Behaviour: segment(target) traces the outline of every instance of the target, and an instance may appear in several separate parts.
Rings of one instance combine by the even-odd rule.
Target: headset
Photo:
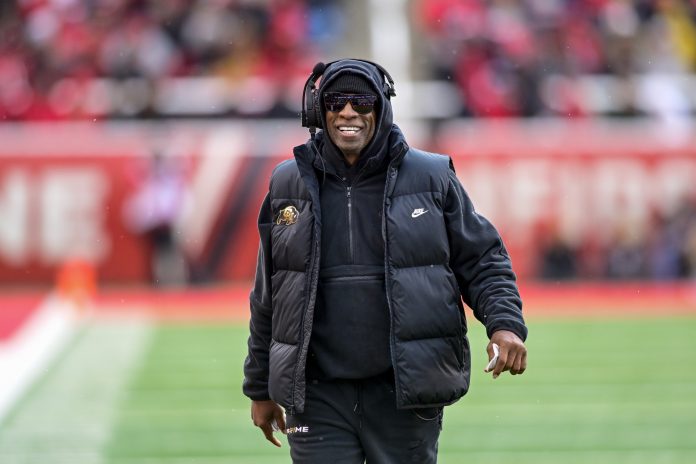
[[[312,73],[307,80],[304,87],[302,101],[302,111],[301,116],[302,126],[310,128],[310,134],[313,136],[317,128],[322,128],[319,92],[316,86],[316,82],[323,74],[328,66],[343,60],[337,60],[325,64],[321,61],[314,66]],[[359,59],[350,59],[352,60],[367,63],[375,67],[381,72],[383,79],[383,86],[382,90],[385,97],[389,100],[391,96],[396,96],[394,81],[388,72],[380,65],[371,61]]]

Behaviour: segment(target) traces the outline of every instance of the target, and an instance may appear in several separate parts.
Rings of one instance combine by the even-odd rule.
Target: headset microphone
[[[312,73],[316,75],[322,75],[324,72],[327,66],[327,65],[322,62],[318,62],[314,67]]]

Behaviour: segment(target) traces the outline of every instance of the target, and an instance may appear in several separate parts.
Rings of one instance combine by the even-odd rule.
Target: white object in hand
[[[485,372],[489,372],[493,370],[498,360],[499,356],[499,347],[495,342],[492,346],[492,347],[494,354],[493,358],[490,361],[484,370]]]

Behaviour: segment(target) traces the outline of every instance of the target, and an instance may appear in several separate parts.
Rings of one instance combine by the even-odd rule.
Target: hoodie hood
[[[378,97],[377,103],[375,107],[375,131],[372,139],[362,151],[357,164],[362,165],[370,158],[377,156],[382,157],[389,145],[388,141],[393,123],[393,115],[391,103],[384,90],[385,80],[379,69],[369,63],[351,59],[336,61],[328,66],[322,76],[319,87],[319,99],[323,102],[323,95],[326,88],[339,76],[345,73],[357,74],[365,78],[373,88],[374,92]],[[334,155],[342,156],[339,150],[329,138],[325,135],[321,148],[322,152],[329,150]],[[320,103],[319,107],[323,127],[326,127],[326,111],[324,105]]]

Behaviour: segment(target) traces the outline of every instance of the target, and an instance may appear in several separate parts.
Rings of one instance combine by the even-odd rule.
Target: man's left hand
[[[487,347],[487,351],[489,356],[489,360],[493,358],[493,348],[492,346],[495,342],[499,347],[499,357],[497,362],[492,371],[493,379],[497,378],[503,371],[509,371],[513,375],[521,374],[526,370],[527,364],[527,350],[525,344],[517,335],[510,331],[504,330],[494,332]]]

